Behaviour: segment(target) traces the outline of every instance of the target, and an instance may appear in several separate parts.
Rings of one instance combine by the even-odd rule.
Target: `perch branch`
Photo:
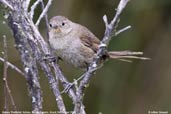
[[[42,69],[45,73],[48,79],[50,86],[53,91],[54,94],[56,98],[57,105],[61,113],[67,112],[66,111],[65,106],[61,95],[59,90],[58,81],[55,80],[50,68],[43,59],[41,59],[42,56],[40,55],[42,55],[40,50],[37,45],[36,46],[33,42],[31,47],[33,47],[36,58],[37,58],[38,62],[40,65]]]
[[[57,75],[56,76],[57,79],[59,77],[60,80],[63,85],[64,88],[67,88],[67,84],[69,84],[69,82],[62,73],[61,70],[60,70],[58,65],[54,62],[52,62],[52,66]],[[70,90],[69,88],[68,94],[72,100],[75,105],[76,102],[76,96],[74,91],[72,87]]]
[[[54,57],[50,50],[49,49],[48,45],[47,44],[44,40],[42,36],[40,34],[37,28],[37,27],[34,26],[33,22],[29,23],[31,24],[33,31],[34,38],[35,36],[36,38],[40,44],[41,48],[42,49],[44,54],[46,55],[50,55],[50,56]],[[58,76],[60,81],[62,82],[64,88],[66,88],[68,83],[69,83],[65,77],[62,73],[59,68],[59,66],[57,66],[55,62],[53,62],[51,63],[53,68],[58,75],[56,76]],[[71,88],[68,93],[69,95],[72,99],[75,104],[75,100],[76,98],[74,92],[75,91]],[[59,88],[57,88],[52,88],[54,92],[55,91],[57,91],[55,90]],[[52,87],[54,86],[50,86]]]
[[[36,57],[39,61],[39,63],[41,66],[41,67],[45,73],[49,81],[50,86],[53,91],[56,98],[57,105],[61,113],[62,112],[66,112],[65,106],[63,102],[62,96],[60,94],[58,85],[57,81],[56,81],[51,73],[49,66],[47,65],[43,59],[42,52],[38,51],[39,50],[38,46],[34,46],[36,49],[38,53],[35,54],[40,56]],[[30,29],[31,27],[32,31],[28,33],[31,33],[36,40],[37,40],[41,47],[41,51],[42,50],[44,55],[52,55],[50,50],[49,49],[48,45],[44,40],[37,28],[32,21],[29,21]]]
[[[37,39],[40,44],[44,54],[47,55],[52,55],[51,51],[49,49],[47,44],[44,40],[40,34],[38,30],[34,25],[32,22],[31,25],[33,30],[33,34],[36,39]],[[60,89],[55,87],[56,86],[51,85],[55,83],[57,84],[57,82],[51,83],[52,81],[56,81],[52,78],[54,77],[48,74],[51,72],[47,71],[49,69],[47,69],[48,67],[45,63],[44,65],[46,66],[43,66],[43,70],[47,72],[44,72],[47,74],[49,82],[52,88],[52,90],[53,90],[56,97],[57,101],[58,102],[58,100],[62,100],[63,99],[59,99],[57,98],[60,97],[60,94],[55,92],[59,91],[56,89]],[[56,74],[59,74],[56,76],[58,76],[64,87],[66,87],[66,83],[69,83],[63,75],[59,69],[59,68],[56,64],[55,62],[50,63],[52,64],[53,69],[54,69]],[[60,112],[64,112],[65,111],[61,109],[66,109],[64,108],[64,104],[62,103],[62,105],[58,105],[58,106],[60,110],[61,108]],[[69,96],[74,99],[74,96],[72,88],[69,92],[70,95]],[[61,102],[63,101],[59,101],[60,102]],[[58,104],[59,104],[61,103],[57,103]],[[40,57],[42,57],[41,55]],[[42,63],[41,61],[40,63]],[[52,77],[49,77],[50,76]]]
[[[30,19],[28,18],[25,19],[30,21],[27,21],[26,25],[29,25],[26,27],[29,27],[28,31],[25,31],[25,34],[28,34],[26,35],[34,38],[29,38],[31,41],[30,46],[31,44],[31,47],[36,59],[38,60],[40,65],[41,65],[41,67],[45,73],[48,79],[50,86],[53,91],[54,94],[56,98],[57,105],[61,113],[62,112],[66,112],[66,111],[63,101],[62,96],[60,94],[58,84],[51,73],[49,65],[46,63],[45,62],[43,59],[42,52],[45,55],[49,55],[51,51],[49,49],[47,44],[44,40],[37,28],[34,24],[32,20],[28,20]],[[38,43],[40,44],[41,49],[39,49]],[[37,42],[36,42],[33,40],[31,39],[35,39]]]
[[[60,69],[59,70],[59,66],[54,62],[51,62],[51,64],[54,70],[57,81],[58,81],[58,77],[59,79],[62,83],[64,87],[65,88],[66,88],[68,83],[70,83],[68,81],[62,73]],[[44,16],[46,24],[47,35],[47,39],[49,39],[49,35],[48,30],[49,25],[47,13],[45,13],[45,16]],[[76,99],[74,91],[71,89],[70,89],[68,93],[71,98],[72,98],[73,102],[77,101],[74,99]],[[45,8],[44,2],[41,0],[41,7],[43,11]]]
[[[58,84],[51,73],[50,67],[44,62],[43,57],[41,53],[43,52],[45,56],[46,55],[52,55],[47,44],[44,40],[37,28],[34,24],[33,21],[28,19],[29,20],[29,24],[28,24],[31,30],[32,31],[30,31],[26,33],[32,34],[32,35],[40,45],[42,52],[40,51],[39,50],[38,46],[33,46],[36,48],[37,52],[35,55],[39,55],[40,56],[36,57],[38,59],[39,63],[41,66],[41,67],[45,73],[49,81],[50,86],[53,91],[56,98],[57,105],[61,113],[62,112],[66,112],[65,106],[64,105],[63,100],[60,94]],[[46,7],[48,5],[47,3]],[[53,0],[49,0],[51,1]]]
[[[93,61],[90,65],[87,72],[85,73],[83,78],[80,83],[79,87],[76,93],[78,101],[74,108],[74,112],[77,113],[83,114],[82,113],[84,112],[81,112],[81,107],[82,109],[81,104],[82,104],[83,92],[86,86],[92,77],[95,70],[96,71],[98,66],[99,65],[97,65],[100,59],[103,55],[106,50],[106,48],[108,44],[111,39],[112,31],[117,31],[112,29],[116,28],[118,21],[120,15],[123,10],[127,4],[129,0],[121,0],[117,8],[116,13],[114,17],[110,23],[109,25],[106,14],[103,18],[104,22],[106,27],[104,36],[101,42],[100,43],[99,48],[97,52],[97,56],[95,57]]]

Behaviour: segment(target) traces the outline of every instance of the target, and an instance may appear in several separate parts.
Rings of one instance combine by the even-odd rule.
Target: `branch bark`
[[[53,91],[56,98],[57,105],[59,109],[60,112],[66,112],[66,110],[59,90],[58,83],[52,74],[49,64],[47,63],[43,60],[43,56],[47,54],[50,55],[50,51],[48,46],[47,44],[42,37],[33,22],[32,19],[29,18],[29,14],[25,8],[25,4],[26,4],[30,5],[23,0],[22,2],[21,2],[17,0],[9,1],[11,0],[5,0],[13,6],[13,10],[7,10],[8,18],[9,25],[13,32],[17,50],[18,50],[21,56],[21,60],[22,60],[25,73],[25,77],[28,83],[28,86],[30,94],[32,98],[32,109],[35,113],[43,111],[42,110],[42,94],[39,82],[38,72],[37,68],[37,64],[36,61],[38,61],[38,62],[45,73],[49,81],[50,86]],[[42,17],[38,19],[40,21]],[[47,7],[46,10],[47,12]]]

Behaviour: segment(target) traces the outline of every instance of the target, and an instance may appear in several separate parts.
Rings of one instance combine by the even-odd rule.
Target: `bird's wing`
[[[93,37],[84,35],[80,37],[81,41],[86,47],[90,48],[95,52],[97,52],[98,48],[98,46],[100,42],[96,37]]]
[[[84,33],[80,35],[81,42],[87,47],[90,48],[95,52],[97,52],[98,48],[99,43],[100,45],[100,40],[93,34],[86,28],[84,30],[82,30],[85,32],[80,32],[82,33]],[[86,31],[84,31],[85,30],[86,29],[88,30]]]

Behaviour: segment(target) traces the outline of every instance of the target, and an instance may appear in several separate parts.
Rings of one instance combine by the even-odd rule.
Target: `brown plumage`
[[[79,24],[75,23],[71,21],[65,17],[61,16],[56,16],[50,19],[49,36],[50,36],[49,41],[52,48],[55,49],[57,55],[65,61],[77,67],[85,70],[93,60],[94,57],[98,49],[98,47],[100,43],[99,39],[91,32],[85,27]],[[112,52],[106,52],[106,53],[102,59],[111,58],[120,59],[125,60],[125,58],[130,58],[147,59],[135,56],[133,55],[138,55],[143,53],[137,52],[122,51],[116,52],[118,51],[114,51]],[[102,62],[104,61],[103,59]]]

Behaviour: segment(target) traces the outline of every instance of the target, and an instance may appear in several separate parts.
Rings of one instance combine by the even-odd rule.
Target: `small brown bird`
[[[79,24],[73,22],[63,16],[55,16],[50,19],[49,30],[49,41],[51,46],[55,51],[58,57],[59,57],[63,60],[73,65],[78,68],[85,70],[87,70],[88,67],[93,60],[94,57],[98,49],[99,43],[100,45],[100,40],[91,32],[85,27]],[[102,59],[111,58],[120,59],[127,58],[131,58],[146,59],[146,58],[134,56],[135,55],[139,55],[143,53],[139,52],[121,51],[120,51],[114,51],[110,52],[106,52],[106,53]]]

